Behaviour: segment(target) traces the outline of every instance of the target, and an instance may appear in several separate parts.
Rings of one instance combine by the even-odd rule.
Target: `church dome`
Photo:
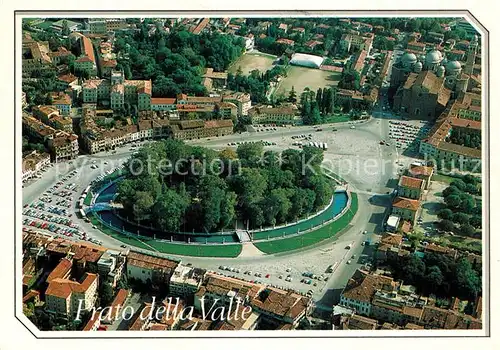
[[[404,66],[409,66],[414,64],[417,62],[417,58],[415,54],[406,52],[401,58],[401,62],[402,62]]]
[[[431,50],[433,51],[428,52],[426,56],[426,63],[429,64],[436,64],[441,62],[442,58],[442,56],[440,52],[436,50]]]
[[[449,70],[460,70],[462,68],[460,62],[456,61],[449,61],[446,66],[446,69]]]
[[[421,72],[423,68],[423,64],[419,61],[415,64],[414,69],[414,71],[417,72]]]

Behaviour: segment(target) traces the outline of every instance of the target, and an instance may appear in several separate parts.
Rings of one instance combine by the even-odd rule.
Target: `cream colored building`
[[[251,118],[252,124],[263,124],[272,123],[280,125],[291,124],[296,124],[298,120],[297,116],[297,109],[295,106],[279,107],[261,106],[257,106],[259,107],[254,107],[249,110],[248,114]]]
[[[63,278],[55,278],[50,282],[45,295],[46,302],[45,305],[47,311],[55,313],[62,316],[71,317],[76,316],[80,303],[82,303],[81,310],[90,311],[94,306],[97,298],[98,278],[97,274],[86,273],[81,283]]]

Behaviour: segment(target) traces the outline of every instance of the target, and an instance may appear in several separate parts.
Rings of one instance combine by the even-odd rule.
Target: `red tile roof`
[[[171,105],[175,104],[176,100],[175,98],[169,98],[157,97],[155,98],[151,98],[151,104],[171,104]]]
[[[194,34],[200,34],[205,28],[208,24],[210,20],[210,18],[204,18],[196,27],[192,32]]]
[[[400,186],[405,187],[417,189],[421,189],[423,184],[423,180],[421,179],[411,177],[407,176],[402,176],[400,180]]]
[[[85,293],[88,289],[97,279],[97,275],[92,273],[86,273],[84,280],[80,283],[73,281],[67,279],[59,278],[54,279],[50,282],[45,294],[57,297],[66,299],[74,292],[81,293]]]
[[[409,173],[412,175],[420,175],[429,176],[433,173],[433,169],[432,167],[422,166],[411,166],[409,170]]]
[[[47,278],[47,282],[50,283],[52,280],[66,277],[67,275],[71,270],[72,266],[72,262],[66,258],[62,258],[59,263],[52,271]]]
[[[412,199],[410,199],[402,197],[396,197],[393,202],[393,207],[404,209],[408,209],[412,211],[416,211],[419,209],[420,205],[420,201]]]

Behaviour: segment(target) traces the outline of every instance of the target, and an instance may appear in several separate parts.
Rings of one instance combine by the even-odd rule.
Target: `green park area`
[[[332,237],[339,232],[346,228],[358,210],[358,199],[356,193],[351,193],[351,207],[337,220],[314,231],[301,235],[289,238],[279,239],[265,242],[253,243],[258,249],[267,254],[274,254],[299,249],[313,245],[319,242]]]

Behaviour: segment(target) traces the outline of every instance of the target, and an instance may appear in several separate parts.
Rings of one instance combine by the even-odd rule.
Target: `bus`
[[[333,273],[338,264],[338,262],[336,262],[333,264],[328,266],[327,271],[326,269],[327,273]]]
[[[314,147],[318,148],[319,146],[317,142],[314,142]]]

